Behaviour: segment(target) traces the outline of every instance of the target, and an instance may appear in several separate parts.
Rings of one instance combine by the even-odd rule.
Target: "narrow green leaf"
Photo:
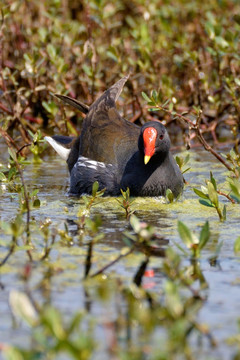
[[[153,90],[152,92],[152,96],[155,102],[157,103],[158,99],[158,95],[156,90]]]
[[[199,242],[199,248],[202,249],[203,249],[207,242],[208,242],[210,235],[209,227],[209,223],[207,220],[206,222],[202,228],[201,230]]]
[[[209,198],[214,206],[217,208],[219,205],[218,196],[217,192],[214,187],[214,186],[209,180],[207,184],[208,188],[208,192]]]
[[[151,108],[147,110],[151,112],[159,111],[161,109],[154,107],[156,108]]]
[[[195,188],[193,188],[193,191],[201,198],[205,199],[209,199],[208,195],[205,194],[201,191]]]
[[[191,232],[187,226],[183,223],[180,221],[178,221],[178,231],[181,238],[185,245],[189,248],[192,246],[193,242],[193,240]]]
[[[190,170],[192,168],[190,167],[188,168],[183,171],[182,170],[182,174],[183,174]]]
[[[234,251],[235,253],[239,253],[240,251],[240,236],[235,240],[234,245]]]
[[[136,233],[140,233],[139,232],[141,229],[141,223],[139,219],[134,215],[131,215],[130,219],[130,223],[133,229]]]
[[[212,172],[210,172],[210,180],[213,185],[215,190],[217,191],[217,187],[215,178],[213,176]]]
[[[1,172],[0,173],[0,181],[7,181],[7,179],[5,175]]]
[[[181,246],[176,242],[174,240],[173,242],[178,249],[182,252],[183,252],[185,256],[188,256],[189,255],[187,251]]]
[[[34,189],[30,195],[32,197],[36,196],[38,194],[39,190],[40,189],[35,189],[35,191]]]
[[[16,154],[12,149],[8,148],[8,152],[11,158],[15,161],[16,161]]]
[[[180,169],[181,169],[182,166],[184,161],[182,157],[176,156],[175,159]]]
[[[12,290],[10,293],[9,297],[9,301],[11,309],[15,316],[16,316],[20,319],[26,321],[29,325],[33,326],[36,325],[38,319],[38,315],[29,297],[24,293],[16,290]]]
[[[162,105],[162,107],[165,107],[170,101],[170,99],[167,99]]]
[[[224,205],[223,208],[223,221],[226,221],[226,205]]]
[[[211,202],[210,200],[205,199],[201,199],[200,198],[199,203],[205,206],[212,207],[214,207]]]
[[[166,197],[171,204],[174,200],[174,196],[171,190],[169,189],[167,189],[166,192]]]
[[[190,154],[188,153],[185,158],[184,161],[184,165],[185,165],[189,162],[190,158]]]
[[[96,196],[96,194],[99,188],[99,184],[98,181],[96,181],[93,183],[92,190],[92,195],[95,196]]]
[[[143,98],[148,102],[151,102],[151,100],[145,92],[143,92],[141,93]]]

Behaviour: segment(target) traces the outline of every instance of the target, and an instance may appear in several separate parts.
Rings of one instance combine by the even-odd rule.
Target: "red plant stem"
[[[43,120],[39,118],[36,118],[32,116],[28,115],[24,115],[24,117],[25,119],[30,121],[31,122],[37,123],[38,124],[42,124]]]
[[[13,115],[12,111],[7,108],[1,103],[0,104],[0,109],[1,109],[5,112],[10,115]]]
[[[6,131],[4,131],[0,126],[0,133],[7,143],[7,144],[10,143],[18,152],[18,147],[15,142]]]
[[[199,126],[201,121],[201,112],[199,112],[199,113],[196,124],[194,123],[188,118],[187,117],[175,112],[174,113],[171,111],[163,107],[158,105],[159,106],[154,106],[165,112],[171,115],[172,116],[176,117],[188,124],[189,128],[189,130],[193,130],[196,134],[199,140],[205,149],[206,150],[216,157],[229,171],[234,172],[234,171],[230,165],[207,143],[202,134],[202,132]],[[150,110],[153,106],[149,106]]]
[[[234,199],[233,199],[228,195],[224,193],[219,190],[217,190],[217,193],[220,195],[225,197],[234,204],[236,203]]]

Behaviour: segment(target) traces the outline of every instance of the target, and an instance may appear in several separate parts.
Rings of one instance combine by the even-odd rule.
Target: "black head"
[[[164,126],[160,122],[152,121],[147,123],[142,126],[139,138],[138,145],[139,149],[144,155],[144,163],[147,164],[151,158],[155,159],[160,156],[161,158],[167,155],[169,151],[171,145],[170,141],[169,136]]]

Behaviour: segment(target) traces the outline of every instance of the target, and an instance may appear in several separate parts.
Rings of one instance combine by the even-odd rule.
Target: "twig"
[[[0,133],[3,137],[7,143],[8,145],[8,142],[14,146],[17,151],[18,151],[18,147],[15,142],[6,131],[4,131],[0,126]]]
[[[228,195],[219,190],[217,190],[217,193],[220,195],[225,197],[234,204],[237,202]]]
[[[46,243],[44,254],[43,255],[40,259],[40,261],[44,261],[47,257],[48,258],[49,255],[53,245],[54,245],[55,241],[55,234],[52,234],[52,240],[50,245],[49,247]]]
[[[29,143],[24,145],[17,151],[16,155],[18,155],[24,148],[32,145],[32,143]]]
[[[181,120],[188,124],[189,128],[189,130],[193,130],[196,134],[199,140],[204,147],[207,151],[212,153],[229,171],[234,172],[234,169],[209,145],[204,138],[202,134],[202,130],[200,128],[201,119],[202,111],[199,111],[199,112],[196,123],[192,122],[190,119],[183,115],[172,111],[160,105],[156,105],[158,106],[154,106],[155,107],[160,109],[172,116]],[[150,110],[153,106],[149,106]]]
[[[91,275],[90,276],[91,278],[96,276],[102,273],[107,269],[116,263],[121,259],[127,256],[132,253],[135,249],[135,246],[133,246],[127,253],[123,254],[121,254],[115,259],[103,267],[102,268]]]
[[[1,103],[0,104],[0,109],[7,113],[7,114],[12,115],[13,115],[13,112],[7,108]]]
[[[16,239],[17,238],[13,237],[12,244],[9,250],[9,251],[5,257],[0,263],[0,267],[1,267],[6,263],[9,258],[13,253],[16,246]]]
[[[198,322],[193,322],[194,327],[202,334],[206,336],[209,340],[212,347],[216,347],[217,346],[217,342],[216,341],[208,329],[200,324],[196,323]]]

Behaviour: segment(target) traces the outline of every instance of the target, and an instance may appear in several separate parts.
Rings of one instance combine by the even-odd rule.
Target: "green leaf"
[[[148,111],[153,112],[161,110],[160,109],[156,107],[154,108],[149,108]]]
[[[185,224],[180,221],[178,221],[178,231],[181,238],[185,245],[189,248],[191,247],[194,242],[193,241],[192,235],[190,230]]]
[[[229,179],[228,182],[231,189],[231,195],[233,197],[232,195],[234,195],[234,198],[239,202],[240,202],[240,181],[237,179]]]
[[[155,102],[157,103],[158,101],[158,95],[156,90],[153,90],[152,92],[152,96]]]
[[[234,81],[239,87],[240,85],[240,79],[239,78],[235,78]]]
[[[33,202],[33,207],[38,208],[40,207],[41,203],[39,199],[35,199]]]
[[[216,36],[215,38],[215,42],[223,48],[227,48],[229,45],[229,44],[224,38],[220,36]]]
[[[214,207],[211,202],[210,200],[205,199],[201,199],[200,198],[199,203],[205,206],[212,207]]]
[[[92,195],[95,196],[96,196],[96,194],[99,188],[99,184],[98,181],[96,181],[93,183],[92,190]]]
[[[55,60],[57,53],[56,49],[53,45],[49,43],[47,46],[47,51],[49,55],[52,60]]]
[[[171,204],[174,200],[174,197],[173,192],[169,189],[167,189],[166,192],[166,197]]]
[[[226,205],[224,205],[223,208],[223,214],[222,212],[223,216],[223,221],[226,221]]]
[[[193,190],[200,198],[207,199],[208,201],[209,198],[207,194],[205,194],[201,191],[195,188],[193,188]]]
[[[210,22],[206,22],[205,27],[205,29],[211,40],[213,40],[215,37],[215,32],[213,24]]]
[[[240,251],[240,236],[235,240],[234,245],[234,251],[235,253],[239,253]]]
[[[138,220],[137,216],[133,215],[131,215],[130,219],[130,223],[133,229],[136,233],[139,233],[141,229],[141,223],[139,219]]]
[[[12,290],[10,293],[9,300],[10,306],[15,316],[16,316],[22,320],[25,320],[29,325],[33,326],[37,323],[38,317],[36,311],[31,301],[28,296],[24,293],[16,290]]]
[[[167,99],[162,105],[163,108],[164,106],[165,108],[166,104],[167,106],[170,101],[170,99]]]
[[[46,326],[50,332],[50,334],[57,338],[56,339],[60,340],[64,340],[65,338],[65,332],[63,328],[63,324],[61,316],[58,310],[48,305],[47,307],[43,308],[42,322],[45,323]]]
[[[212,172],[210,172],[210,180],[214,187],[217,192],[217,187],[215,178],[213,176]]]
[[[188,256],[189,255],[187,251],[181,246],[176,242],[174,240],[173,242],[178,249],[182,252],[183,252],[185,256]]]
[[[40,189],[35,189],[35,191],[34,189],[30,195],[32,197],[36,196],[38,194],[39,190]]]
[[[199,243],[199,247],[200,249],[204,248],[204,247],[208,241],[210,236],[209,226],[209,222],[207,220],[206,222],[202,228],[200,235]]]
[[[181,168],[183,164],[183,162],[184,162],[182,157],[176,156],[175,159],[180,169],[181,169]]]
[[[143,98],[148,102],[151,102],[151,100],[145,92],[143,92],[141,93]]]
[[[12,149],[8,148],[8,152],[11,158],[15,161],[16,161],[17,157],[16,159],[16,154]]]
[[[192,168],[190,167],[182,171],[182,175],[183,174],[190,170]]]
[[[0,173],[0,181],[7,181],[7,179],[5,175],[1,172]]]
[[[77,313],[73,318],[71,321],[71,322],[68,328],[67,333],[70,335],[74,330],[78,328],[80,323],[81,323],[83,317],[83,313]]]
[[[209,180],[207,184],[208,188],[208,192],[209,198],[214,206],[217,208],[219,205],[218,196],[217,192],[214,187],[214,186]]]
[[[189,162],[190,158],[190,154],[188,153],[185,158],[184,161],[184,165],[185,165]]]
[[[91,78],[92,78],[93,74],[91,67],[85,64],[84,65],[83,63],[82,68],[87,75],[88,76]]]

